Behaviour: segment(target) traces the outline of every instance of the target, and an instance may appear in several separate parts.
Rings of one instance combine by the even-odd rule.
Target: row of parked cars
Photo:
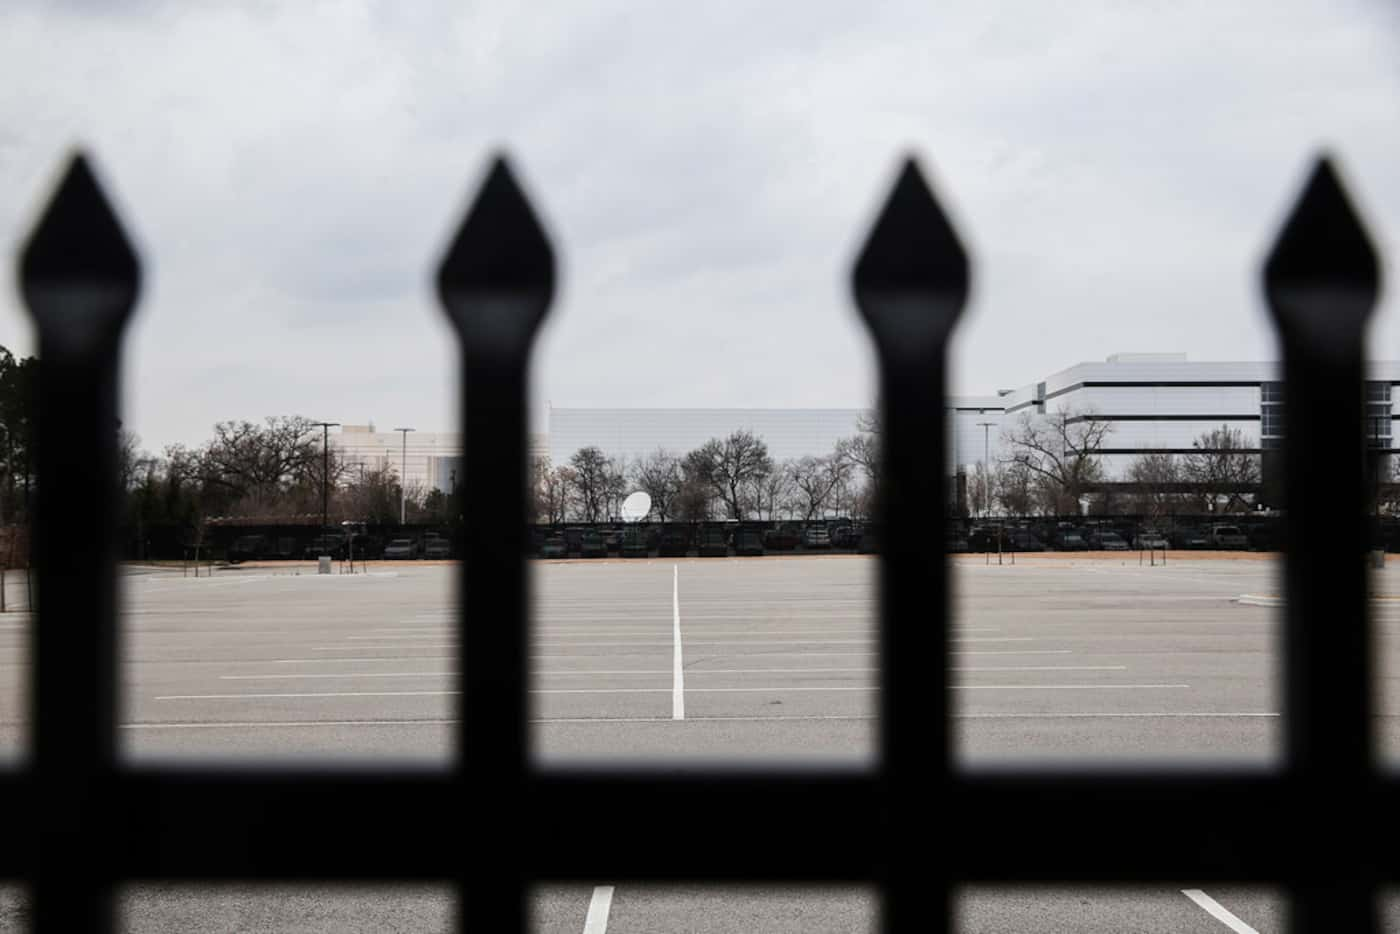
[[[784,523],[769,527],[736,522],[722,523],[647,525],[625,525],[614,527],[569,527],[552,530],[534,529],[533,553],[542,558],[663,557],[714,557],[763,555],[771,552],[828,551],[833,549],[866,550],[873,548],[874,536],[869,527],[848,520],[829,523]]]
[[[250,560],[291,560],[299,558],[310,561],[326,555],[336,560],[357,559],[403,560],[423,558],[444,559],[453,557],[452,542],[446,535],[431,531],[409,536],[387,538],[367,533],[344,533],[336,531],[318,535],[300,547],[294,537],[250,534],[237,537],[227,550],[228,560],[233,563]]]
[[[1251,537],[1239,524],[1175,525],[1165,528],[1133,524],[1056,522],[1011,525],[989,524],[950,528],[948,551],[994,552],[999,551],[1033,552],[1050,550],[1063,551],[1194,550],[1236,550],[1273,548],[1273,527],[1260,527],[1260,533]]]

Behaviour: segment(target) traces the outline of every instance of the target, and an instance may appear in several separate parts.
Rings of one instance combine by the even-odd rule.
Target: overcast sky
[[[849,264],[902,153],[921,156],[975,259],[975,293],[955,343],[954,389],[978,393],[1028,383],[1074,363],[1121,351],[1184,351],[1199,359],[1273,358],[1256,267],[1315,153],[1334,151],[1392,275],[1400,274],[1400,14],[1384,2],[825,3],[571,3],[162,3],[157,0],[7,1],[0,8],[0,232],[9,258],[0,310],[0,343],[25,354],[35,348],[14,288],[12,260],[71,146],[88,146],[144,258],[147,285],[127,344],[124,413],[148,448],[203,439],[214,420],[294,413],[351,423],[455,429],[455,349],[428,287],[432,266],[496,147],[510,152],[562,255],[562,287],[536,357],[536,406],[861,406],[871,402],[874,363],[847,293]],[[1391,289],[1373,330],[1372,357],[1400,359],[1400,308]]]

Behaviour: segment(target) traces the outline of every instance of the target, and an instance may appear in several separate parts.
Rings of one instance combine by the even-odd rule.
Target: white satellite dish
[[[622,519],[627,522],[636,522],[645,519],[651,510],[651,498],[645,491],[638,491],[631,494],[626,498],[621,507]]]

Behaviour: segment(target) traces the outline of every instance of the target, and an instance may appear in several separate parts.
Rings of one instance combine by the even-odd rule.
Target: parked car
[[[580,553],[583,558],[603,558],[607,556],[607,547],[603,535],[598,531],[591,529],[583,530],[580,543]]]
[[[623,531],[620,529],[608,529],[601,532],[606,549],[609,553],[620,554],[622,548],[623,536]]]
[[[976,525],[968,529],[966,536],[967,550],[978,553],[998,551],[1002,541],[1002,529],[998,526]]]
[[[1007,536],[1006,550],[1021,552],[1040,552],[1045,550],[1045,545],[1040,539],[1027,529],[1009,529]]]
[[[859,546],[859,550],[861,554],[873,554],[880,552],[880,544],[878,530],[874,525],[869,525],[864,528]]]
[[[228,559],[232,564],[247,560],[255,560],[266,556],[272,546],[265,535],[243,535],[236,539],[228,549]]]
[[[825,526],[815,525],[808,525],[802,533],[802,549],[829,549],[831,545],[831,539]]]
[[[417,559],[420,555],[420,547],[416,540],[409,538],[392,539],[385,547],[383,556],[385,560],[406,560]]]
[[[304,558],[315,559],[325,555],[337,559],[344,559],[347,553],[345,536],[340,533],[329,533],[317,536],[304,550]]]
[[[584,530],[580,528],[566,528],[563,533],[567,553],[571,555],[581,554],[582,545],[582,541]]]
[[[729,553],[726,532],[723,527],[714,525],[707,525],[702,528],[697,552],[700,557],[727,557]]]
[[[764,535],[764,545],[766,550],[773,551],[788,551],[796,549],[800,542],[800,534],[794,526],[788,524],[784,524],[769,530]]]
[[[1082,534],[1076,529],[1071,527],[1058,530],[1055,535],[1053,543],[1056,549],[1062,551],[1080,551],[1087,550],[1089,546]]]
[[[684,527],[670,527],[662,530],[657,547],[659,557],[686,557],[690,550],[690,537],[689,530]]]
[[[761,556],[765,554],[763,538],[759,530],[751,528],[741,528],[734,534],[734,551],[736,555],[747,556]]]
[[[423,548],[423,557],[427,559],[447,559],[451,557],[452,549],[451,542],[449,538],[435,536],[425,540]]]
[[[620,553],[623,558],[649,558],[651,548],[647,529],[634,525],[630,525],[623,529]]]
[[[945,553],[964,553],[970,551],[970,542],[960,527],[950,526],[947,531],[947,536],[945,542]],[[866,553],[872,550],[866,548],[864,539],[862,539],[861,552]]]
[[[1105,551],[1125,551],[1129,550],[1128,544],[1116,531],[1105,529],[1091,531],[1086,540],[1090,548]]]
[[[1209,534],[1210,543],[1214,548],[1223,549],[1243,549],[1248,547],[1249,543],[1247,538],[1237,525],[1216,525],[1211,527]]]
[[[562,559],[568,557],[568,549],[563,535],[556,534],[546,537],[540,547],[539,551],[541,558],[552,559]]]
[[[1176,549],[1191,549],[1198,550],[1210,547],[1210,541],[1206,534],[1197,528],[1188,526],[1174,528],[1169,538]]]
[[[860,528],[852,523],[846,523],[838,524],[831,532],[831,542],[833,547],[840,548],[854,548],[858,546],[860,537]]]
[[[1277,551],[1282,547],[1281,542],[1279,524],[1271,520],[1249,526],[1247,533],[1250,548],[1263,551]],[[1394,551],[1400,550],[1394,537],[1387,540],[1387,550]]]
[[[1167,550],[1170,546],[1168,539],[1161,533],[1152,529],[1141,529],[1133,541],[1133,547],[1139,550]]]

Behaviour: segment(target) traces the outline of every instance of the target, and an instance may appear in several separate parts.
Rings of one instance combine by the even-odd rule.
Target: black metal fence
[[[465,485],[501,495],[469,498],[463,520],[458,755],[452,768],[359,770],[137,765],[118,761],[115,432],[121,333],[139,292],[140,266],[83,157],[74,159],[21,257],[21,289],[37,324],[43,365],[39,418],[39,609],[33,639],[32,747],[23,766],[0,775],[10,819],[0,853],[0,876],[27,877],[39,934],[111,930],[114,887],[129,880],[439,880],[458,886],[462,921],[470,931],[522,931],[528,887],[542,880],[853,882],[876,887],[887,932],[947,930],[951,892],[962,883],[1128,883],[1170,879],[1278,884],[1290,895],[1294,931],[1375,931],[1375,893],[1400,867],[1387,833],[1399,802],[1395,778],[1377,771],[1371,740],[1371,645],[1366,603],[1362,387],[1363,329],[1378,292],[1377,260],[1328,162],[1319,161],[1266,264],[1264,286],[1282,338],[1287,398],[1286,608],[1282,644],[1287,743],[1279,768],[1242,771],[959,771],[948,743],[948,596],[941,477],[924,466],[945,463],[944,434],[927,430],[928,414],[944,411],[945,345],[969,293],[969,260],[914,163],[904,165],[854,268],[854,296],[879,349],[886,471],[880,506],[880,760],[874,769],[538,769],[527,760],[526,371],[533,338],[554,294],[554,250],[504,161],[495,162],[437,272],[438,292],[461,341]],[[657,840],[654,815],[686,802],[685,844]],[[608,814],[609,833],[596,834],[597,814]],[[1129,814],[1135,839],[1119,836]]]

